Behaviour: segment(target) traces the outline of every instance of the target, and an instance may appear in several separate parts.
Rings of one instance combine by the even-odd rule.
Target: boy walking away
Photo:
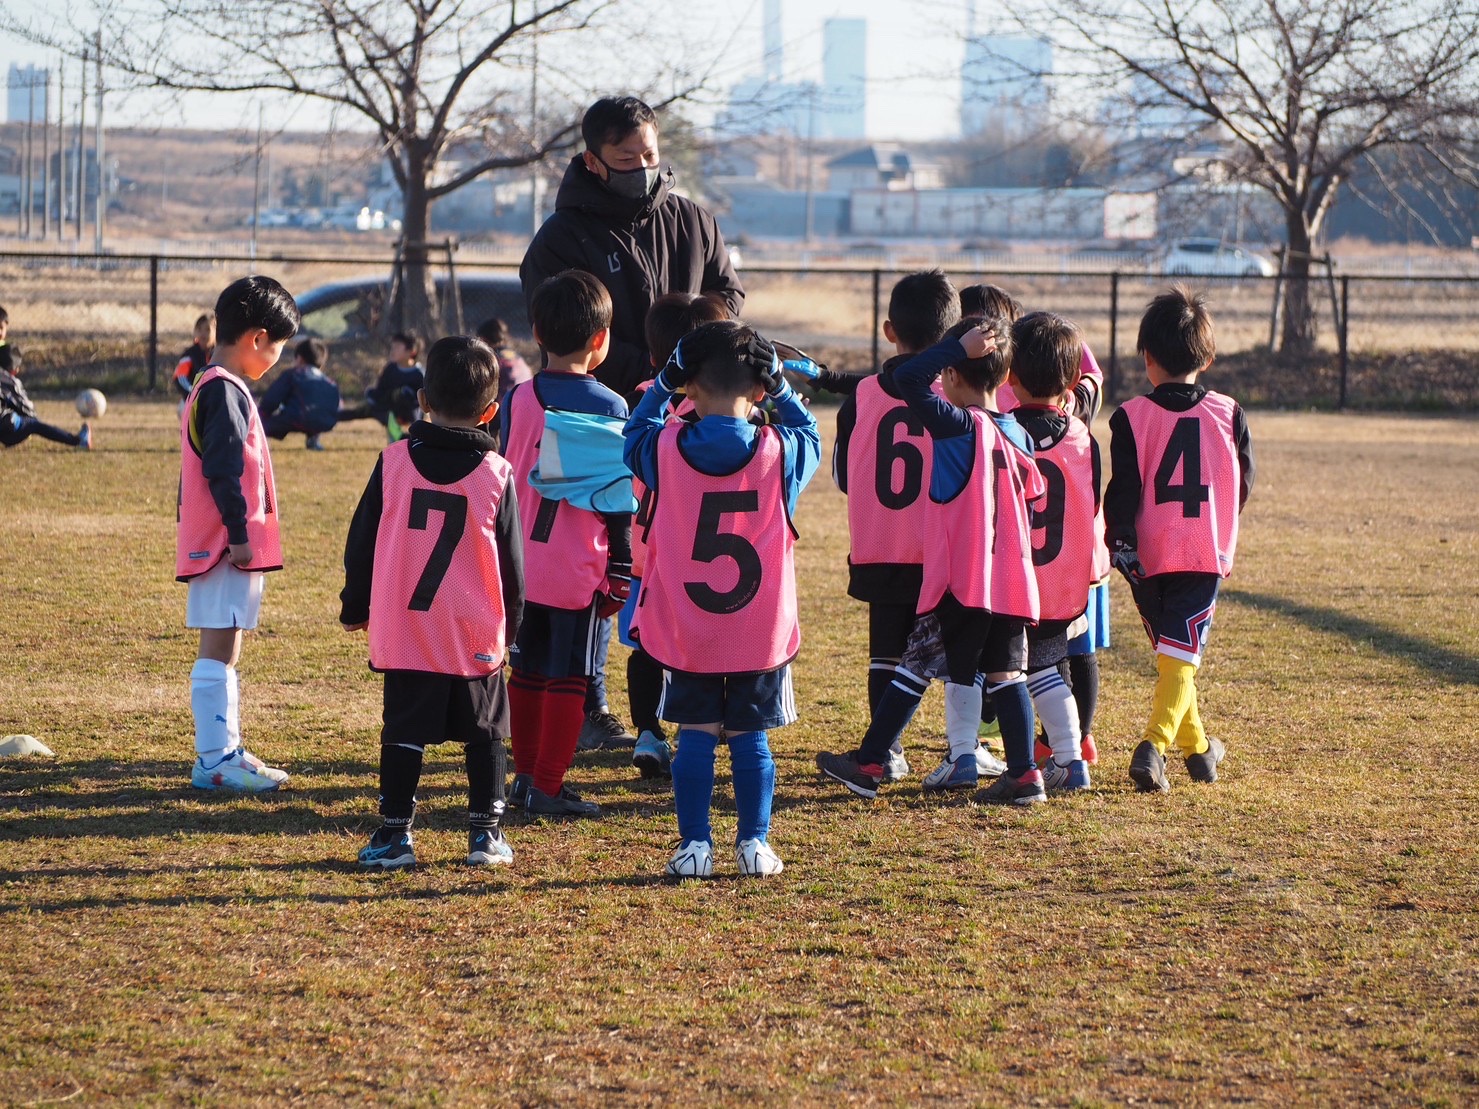
[[[1216,355],[1213,325],[1204,297],[1178,285],[1150,301],[1136,339],[1153,391],[1125,403],[1110,419],[1112,474],[1104,498],[1106,535],[1115,567],[1125,575],[1156,654],[1158,676],[1144,738],[1133,753],[1129,774],[1140,792],[1167,792],[1166,753],[1174,741],[1194,782],[1215,782],[1225,745],[1205,733],[1198,709],[1195,676],[1209,633],[1221,580],[1232,571],[1240,514],[1253,485],[1254,465],[1247,422],[1238,403],[1197,383]]]
[[[385,674],[380,769],[380,812],[384,822],[358,856],[362,866],[392,869],[415,865],[412,825],[426,744],[457,741],[464,745],[468,783],[469,865],[508,864],[514,856],[500,829],[505,805],[505,738],[509,735],[510,711],[503,673],[506,648],[519,629],[523,606],[523,545],[511,466],[498,454],[485,426],[496,415],[499,369],[494,352],[479,340],[453,336],[436,342],[428,354],[425,385],[417,400],[426,417],[409,425],[406,437],[383,450],[351,522],[345,553],[345,578],[340,619],[347,632],[368,628],[370,667]]]
[[[629,412],[624,400],[590,376],[606,355],[610,339],[611,299],[604,286],[588,273],[570,270],[544,280],[531,299],[531,323],[549,359],[546,369],[511,392],[501,420],[504,454],[513,467],[527,561],[525,618],[511,653],[510,697],[515,775],[511,801],[531,815],[599,817],[599,805],[585,801],[565,783],[584,719],[587,688],[602,642],[597,634],[598,621],[616,614],[629,597],[631,575],[631,512],[603,513],[541,496],[529,480],[539,460],[546,408],[625,420]]]
[[[172,380],[182,399],[188,397],[197,378],[209,363],[216,343],[217,322],[214,313],[204,313],[194,323],[192,344],[185,350],[177,363]]]
[[[1051,749],[1040,765],[1048,791],[1076,791],[1091,788],[1077,703],[1063,676],[1069,648],[1069,629],[1084,618],[1092,584],[1109,571],[1100,506],[1101,464],[1099,450],[1086,422],[1069,409],[1075,400],[1085,348],[1077,327],[1060,316],[1038,311],[1020,318],[1012,327],[1012,370],[1009,378],[1019,404],[1013,413],[1033,445],[1035,465],[1045,481],[1046,495],[1032,514],[1032,558],[1040,599],[1039,622],[1028,630],[1027,684]]]
[[[704,324],[685,336],[627,424],[625,458],[634,475],[652,491],[651,542],[633,635],[666,672],[661,713],[679,728],[671,770],[681,843],[665,870],[672,877],[706,877],[712,874],[711,808],[717,743],[723,736],[729,744],[738,820],[736,860],[742,876],[779,875],[784,864],[767,843],[776,772],[766,732],[796,720],[790,665],[800,646],[793,555],[795,502],[820,462],[820,437],[815,420],[785,380],[774,348],[751,328],[733,320]],[[665,421],[664,413],[679,388],[685,389],[700,419],[692,424]],[[749,421],[751,407],[768,396],[774,407],[774,424],[758,428]]]
[[[216,305],[218,338],[213,361],[197,379],[181,417],[181,476],[177,520],[177,579],[188,583],[186,625],[200,631],[199,653],[191,677],[197,758],[191,776],[195,788],[262,792],[278,788],[289,775],[264,764],[241,745],[237,669],[244,631],[257,627],[266,572],[282,569],[278,506],[267,437],[246,380],[257,381],[275,364],[300,322],[297,306],[285,289],[272,278],[254,276],[238,280],[223,291]]]
[[[1040,501],[1046,489],[1020,424],[993,411],[995,394],[1005,380],[1011,355],[1011,334],[1004,320],[963,320],[945,340],[903,365],[896,376],[902,395],[934,441],[919,612],[938,623],[947,668],[946,699],[964,719],[978,719],[981,692],[975,681],[982,672],[1002,730],[1008,768],[978,799],[992,803],[1034,804],[1046,798],[1041,775],[1032,761],[1033,710],[1023,673],[1027,660],[1026,626],[1038,621],[1039,601],[1031,560],[1029,505]],[[859,749],[847,754],[819,753],[817,768],[861,796],[874,797],[884,776],[884,754],[913,716],[923,692],[923,683],[891,682]],[[967,780],[947,788],[966,788],[975,783],[975,729],[969,736],[951,734],[950,762]]]
[[[260,401],[259,407],[267,434],[270,438],[282,440],[290,433],[305,433],[307,450],[323,451],[320,435],[336,426],[340,401],[339,385],[322,372],[327,360],[327,345],[317,338],[301,341],[295,349],[295,361],[291,368],[279,376]]]
[[[22,365],[21,355],[8,341],[9,317],[4,308],[0,308],[0,444],[8,448],[19,444],[34,434],[46,439],[85,450],[93,449],[90,425],[84,421],[78,433],[72,433],[39,420],[33,404],[19,379]]]

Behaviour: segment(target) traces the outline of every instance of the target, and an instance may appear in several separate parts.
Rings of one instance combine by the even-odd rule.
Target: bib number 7
[[[724,558],[732,559],[737,569],[737,581],[731,589],[721,592],[704,582],[684,582],[684,588],[691,601],[700,609],[718,615],[731,614],[747,606],[759,592],[764,568],[757,549],[743,536],[720,530],[723,515],[753,513],[760,511],[758,490],[705,492],[700,503],[699,518],[691,556],[694,562],[712,563]]]
[[[429,611],[436,593],[449,568],[457,545],[465,531],[468,508],[467,497],[440,490],[417,488],[412,491],[408,526],[414,530],[428,530],[430,523],[430,512],[442,513],[442,525],[431,553],[413,591],[408,608],[413,611]]]

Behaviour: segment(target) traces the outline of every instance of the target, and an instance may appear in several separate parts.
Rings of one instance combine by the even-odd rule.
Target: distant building
[[[918,163],[900,147],[888,144],[875,144],[831,158],[827,163],[829,191],[846,194],[858,190],[885,190],[934,189],[944,184],[944,173],[938,165]]]
[[[50,83],[50,70],[33,65],[21,66],[13,63],[9,68],[7,80],[7,118],[9,122],[24,123],[33,119],[37,124],[46,121],[49,117],[47,97]]]
[[[866,135],[867,25],[865,19],[826,19],[823,28],[823,67],[822,102],[817,111],[817,135],[824,138],[861,139]]]
[[[966,137],[997,129],[1010,133],[1026,130],[1037,125],[1049,107],[1050,95],[1048,80],[1053,68],[1052,46],[1047,42],[1039,39],[972,35],[967,40],[961,79],[961,132]]]

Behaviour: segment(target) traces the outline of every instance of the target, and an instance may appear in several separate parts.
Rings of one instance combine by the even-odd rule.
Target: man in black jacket
[[[745,295],[713,215],[693,202],[673,193],[674,174],[660,165],[657,119],[651,108],[636,97],[598,99],[582,117],[582,135],[587,149],[571,161],[556,196],[556,210],[537,231],[520,266],[520,278],[527,303],[543,280],[571,268],[593,274],[610,292],[613,308],[609,351],[594,377],[624,397],[655,373],[645,339],[646,314],[658,296],[678,292],[712,295],[737,318]],[[587,720],[579,739],[581,748],[630,747],[636,740],[607,708],[604,661],[610,638],[610,620],[601,621],[596,651],[602,662],[587,688]]]
[[[650,106],[633,97],[599,99],[583,116],[582,133],[587,149],[571,161],[558,191],[555,210],[533,238],[521,265],[520,276],[527,303],[542,280],[571,267],[594,274],[610,291],[614,311],[610,352],[595,376],[605,385],[624,397],[653,373],[643,333],[647,311],[658,297],[675,291],[711,295],[723,302],[732,316],[739,316],[745,295],[713,216],[694,202],[673,193],[673,171],[660,168],[657,119]]]

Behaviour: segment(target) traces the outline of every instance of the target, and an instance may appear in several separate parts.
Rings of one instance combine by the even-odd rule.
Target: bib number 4
[[[1193,416],[1178,419],[1169,438],[1165,452],[1154,476],[1154,497],[1157,504],[1180,502],[1183,518],[1198,518],[1201,514],[1201,506],[1210,500],[1210,487],[1202,482],[1200,439],[1200,421]],[[1174,483],[1179,461],[1181,482]]]

